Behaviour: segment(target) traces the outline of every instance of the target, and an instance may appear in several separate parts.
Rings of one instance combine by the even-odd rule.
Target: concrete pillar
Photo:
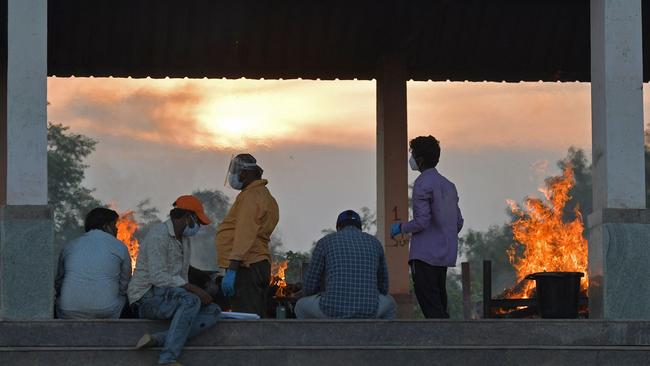
[[[650,216],[645,209],[645,173],[643,119],[643,65],[641,0],[591,0],[591,81],[592,105],[593,196],[594,213],[588,218],[589,232],[590,316],[594,318],[650,318],[650,277],[647,266],[650,261]]]
[[[5,45],[2,49],[0,88],[1,106],[0,125],[3,137],[0,141],[2,159],[0,176],[2,192],[0,197],[0,317],[13,319],[28,318],[52,318],[54,266],[51,211],[47,204],[47,117],[46,113],[47,81],[47,0],[0,0],[1,42]]]
[[[394,221],[396,217],[404,221],[408,220],[408,182],[407,171],[408,167],[407,110],[406,71],[403,63],[398,57],[388,57],[383,59],[379,66],[377,77],[377,182],[377,227],[379,240],[384,244],[390,277],[390,292],[397,302],[398,308],[398,318],[411,318],[413,314],[413,301],[410,292],[410,285],[408,269],[408,242],[394,240],[390,238],[390,226]]]

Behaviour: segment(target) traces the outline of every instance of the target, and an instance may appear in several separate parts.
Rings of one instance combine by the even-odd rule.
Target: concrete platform
[[[401,365],[579,365],[650,365],[650,321],[541,320],[417,321],[402,320],[392,321],[304,321],[288,320],[236,321],[228,320],[221,323],[201,336],[189,341],[181,360],[186,365]],[[157,359],[158,349],[135,351],[132,347],[142,334],[165,327],[166,323],[141,320],[98,321],[78,321],[55,320],[23,322],[0,321],[0,365],[154,365]]]

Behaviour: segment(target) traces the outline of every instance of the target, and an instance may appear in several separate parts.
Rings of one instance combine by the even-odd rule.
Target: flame
[[[563,209],[570,198],[569,191],[575,184],[572,166],[567,166],[562,175],[547,179],[545,188],[539,190],[544,194],[546,201],[535,198],[527,198],[524,203],[525,211],[512,201],[508,202],[512,211],[518,218],[512,225],[514,239],[523,249],[523,253],[519,253],[516,246],[509,248],[508,253],[509,259],[516,271],[518,283],[523,281],[527,275],[538,272],[550,272],[559,271],[582,272],[586,275],[581,279],[581,291],[586,292],[588,285],[587,267],[588,259],[588,244],[583,235],[584,229],[582,217],[577,206],[573,210],[576,217],[573,221],[563,222]],[[534,291],[535,285],[534,281],[526,281],[522,287],[509,293],[509,297],[530,298]]]
[[[132,273],[135,269],[138,253],[139,245],[138,241],[134,236],[135,231],[138,229],[138,225],[134,218],[134,211],[128,211],[121,214],[116,225],[118,230],[117,239],[123,242],[128,249],[131,259]]]
[[[274,296],[275,297],[285,297],[284,289],[286,288],[287,284],[285,280],[285,271],[288,266],[288,261],[284,261],[279,263],[274,263],[272,266],[272,272],[270,284],[273,286],[277,286],[278,288]]]

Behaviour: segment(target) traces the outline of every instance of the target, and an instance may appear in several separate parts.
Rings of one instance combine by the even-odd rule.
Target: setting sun
[[[197,119],[200,123],[200,127],[204,128],[209,137],[202,137],[200,143],[204,145],[209,145],[224,148],[239,148],[253,144],[265,144],[275,139],[281,138],[292,131],[292,127],[285,122],[287,118],[273,101],[272,97],[261,98],[260,96],[241,96],[207,99],[198,108]]]

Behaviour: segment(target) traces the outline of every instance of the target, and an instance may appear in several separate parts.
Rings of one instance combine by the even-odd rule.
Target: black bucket
[[[536,292],[539,306],[538,307],[541,318],[577,318],[580,292],[580,281],[584,274],[580,272],[539,272],[527,276],[528,279],[534,279],[536,282]]]

